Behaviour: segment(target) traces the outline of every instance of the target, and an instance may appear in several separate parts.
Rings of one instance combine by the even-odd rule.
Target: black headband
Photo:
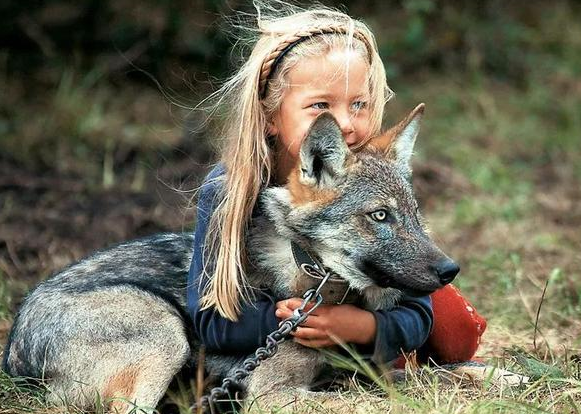
[[[271,80],[275,73],[278,65],[287,53],[298,44],[308,39],[312,38],[312,36],[308,36],[302,37],[293,42],[288,44],[276,57],[273,62],[269,73],[265,81],[263,89],[260,98],[264,99],[266,96],[269,81]]]

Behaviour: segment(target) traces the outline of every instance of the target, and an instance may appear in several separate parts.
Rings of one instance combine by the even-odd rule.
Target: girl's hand
[[[332,346],[339,342],[361,344],[370,344],[374,342],[376,331],[376,321],[372,313],[348,304],[340,305],[320,305],[299,327],[296,331],[292,332],[295,341],[305,346],[315,348]],[[285,319],[291,316],[294,309],[299,308],[302,302],[302,298],[291,298],[277,303],[276,316],[281,319]],[[307,310],[312,306],[307,306]]]

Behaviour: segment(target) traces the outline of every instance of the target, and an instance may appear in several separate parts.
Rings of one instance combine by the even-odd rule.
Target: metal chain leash
[[[201,409],[204,413],[208,408],[212,414],[216,412],[215,407],[215,403],[219,402],[221,397],[228,396],[228,390],[234,384],[238,383],[247,377],[265,360],[274,356],[278,350],[278,345],[286,339],[292,331],[296,330],[299,325],[304,322],[313,311],[323,302],[323,298],[320,292],[323,286],[328,280],[332,273],[320,266],[303,263],[300,268],[306,273],[312,276],[322,277],[321,281],[317,287],[309,289],[304,293],[301,305],[293,311],[293,315],[280,323],[279,328],[268,335],[266,339],[266,345],[258,348],[252,356],[244,360],[241,368],[236,369],[233,374],[223,379],[221,385],[212,389],[209,394],[203,396],[200,400],[193,408]],[[312,305],[308,310],[304,310],[310,302]]]

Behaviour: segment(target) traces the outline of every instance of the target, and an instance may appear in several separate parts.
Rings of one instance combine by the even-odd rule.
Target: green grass
[[[512,387],[501,386],[490,379],[475,382],[467,378],[460,379],[428,370],[409,372],[406,382],[394,384],[372,368],[358,365],[351,367],[370,376],[371,382],[352,378],[347,389],[336,393],[330,398],[311,398],[300,395],[277,396],[277,403],[269,406],[268,394],[252,401],[252,412],[261,413],[359,413],[376,412],[399,413],[527,413],[531,412],[548,413],[579,412],[579,402],[581,398],[581,385],[578,365],[560,366],[558,362],[554,365],[546,364],[519,350],[515,350],[504,361],[512,370],[530,376],[533,380],[527,385]],[[79,413],[74,407],[64,408],[57,411],[47,406],[43,399],[41,390],[15,381],[0,373],[1,395],[10,395],[0,407],[0,413],[19,412],[62,412]],[[170,394],[169,402],[173,403],[180,414],[192,413],[191,404],[193,394],[191,389],[183,389],[177,393]]]
[[[44,398],[44,388],[35,386],[23,379],[17,378],[11,378],[4,372],[0,370],[0,413],[20,413],[37,412],[37,410],[47,408]]]
[[[445,371],[433,369],[407,370],[407,381],[394,383],[385,375],[368,365],[355,354],[348,358],[335,355],[331,357],[335,365],[366,375],[368,379],[363,382],[355,378],[350,381],[348,390],[337,393],[332,400],[290,396],[281,399],[276,407],[265,408],[259,401],[253,404],[254,412],[322,413],[375,412],[400,413],[493,413],[504,412],[508,413],[529,412],[551,413],[578,412],[581,390],[581,383],[579,379],[579,365],[563,366],[559,360],[550,365],[519,349],[512,349],[500,363],[500,367],[531,377],[527,385],[513,386],[503,386],[490,375],[479,380],[473,380],[467,377],[459,378]]]

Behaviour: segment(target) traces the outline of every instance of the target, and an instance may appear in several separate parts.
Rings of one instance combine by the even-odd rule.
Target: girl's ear
[[[279,132],[278,128],[272,120],[267,123],[267,135],[272,137],[277,136]]]
[[[409,115],[396,125],[381,135],[371,140],[368,144],[382,151],[399,166],[407,175],[411,176],[411,158],[416,138],[419,132],[420,124],[425,108],[425,104],[421,103],[411,111]]]
[[[347,157],[349,153],[349,149],[343,137],[339,126],[334,117],[329,113],[326,112],[317,117],[311,126],[300,148],[300,179],[303,184],[321,187],[330,187],[334,185],[335,180],[344,174],[345,164]]]

